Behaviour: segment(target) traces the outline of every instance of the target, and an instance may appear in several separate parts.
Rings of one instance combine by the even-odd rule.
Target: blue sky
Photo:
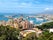
[[[6,13],[39,13],[44,11],[53,10],[53,0],[0,0],[0,12],[3,13],[1,12]]]

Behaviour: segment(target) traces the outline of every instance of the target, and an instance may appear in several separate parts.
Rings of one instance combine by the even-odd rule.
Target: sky
[[[3,13],[40,13],[44,11],[53,10],[53,0],[0,0],[0,12]]]

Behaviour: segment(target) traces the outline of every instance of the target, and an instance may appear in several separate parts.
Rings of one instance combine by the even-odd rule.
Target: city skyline
[[[45,11],[49,11],[53,10],[53,0],[0,0],[0,12],[3,13],[40,13]]]

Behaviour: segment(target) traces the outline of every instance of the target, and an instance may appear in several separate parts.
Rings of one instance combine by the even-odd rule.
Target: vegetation
[[[46,29],[53,28],[53,22],[49,22],[51,23],[46,23],[40,26],[37,26],[38,28],[43,30],[44,30],[44,31],[43,32],[43,33],[39,35],[39,36],[38,38],[35,34],[34,36],[35,33],[28,34],[25,38],[22,39],[25,40],[53,40],[53,33],[51,32],[50,34],[48,30],[45,30],[43,29]],[[32,36],[32,34],[33,34],[33,35]]]
[[[18,29],[13,28],[9,26],[2,26],[1,24],[0,29],[0,40],[53,40],[53,33],[49,33],[49,31],[45,30],[44,30],[42,34],[38,35],[40,36],[38,38],[35,32],[34,34],[33,32],[29,34],[25,37],[23,37],[20,39],[18,39],[20,30]],[[53,28],[53,22],[49,22],[51,23],[47,23],[40,26],[37,27],[41,29],[46,29]]]
[[[0,29],[0,40],[18,40],[19,32],[19,30],[11,27],[9,26],[2,26],[1,24]]]
[[[32,32],[33,33],[29,33],[26,37],[22,38],[22,40],[37,40],[36,33]]]
[[[53,40],[53,33],[49,33],[49,31],[45,30],[47,31],[45,31],[39,36],[38,40]]]
[[[42,29],[46,29],[53,28],[53,22],[48,22],[50,23],[46,23],[40,26],[38,26],[38,28],[44,30]]]
[[[36,35],[36,33],[31,33],[26,36],[27,37],[22,38],[22,40],[53,40],[53,33],[49,33],[49,31],[45,30],[47,31],[45,31],[41,34],[40,34],[38,38]]]

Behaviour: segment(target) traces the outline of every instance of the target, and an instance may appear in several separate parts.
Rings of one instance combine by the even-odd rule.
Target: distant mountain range
[[[53,10],[48,10],[43,12],[41,13],[43,14],[53,14]]]
[[[26,14],[24,15],[29,14],[29,15],[32,14],[53,14],[53,10],[46,10],[48,11],[44,11],[39,13],[1,13],[0,11],[0,15],[11,15],[14,14],[12,15],[18,14],[16,15],[21,14]]]

